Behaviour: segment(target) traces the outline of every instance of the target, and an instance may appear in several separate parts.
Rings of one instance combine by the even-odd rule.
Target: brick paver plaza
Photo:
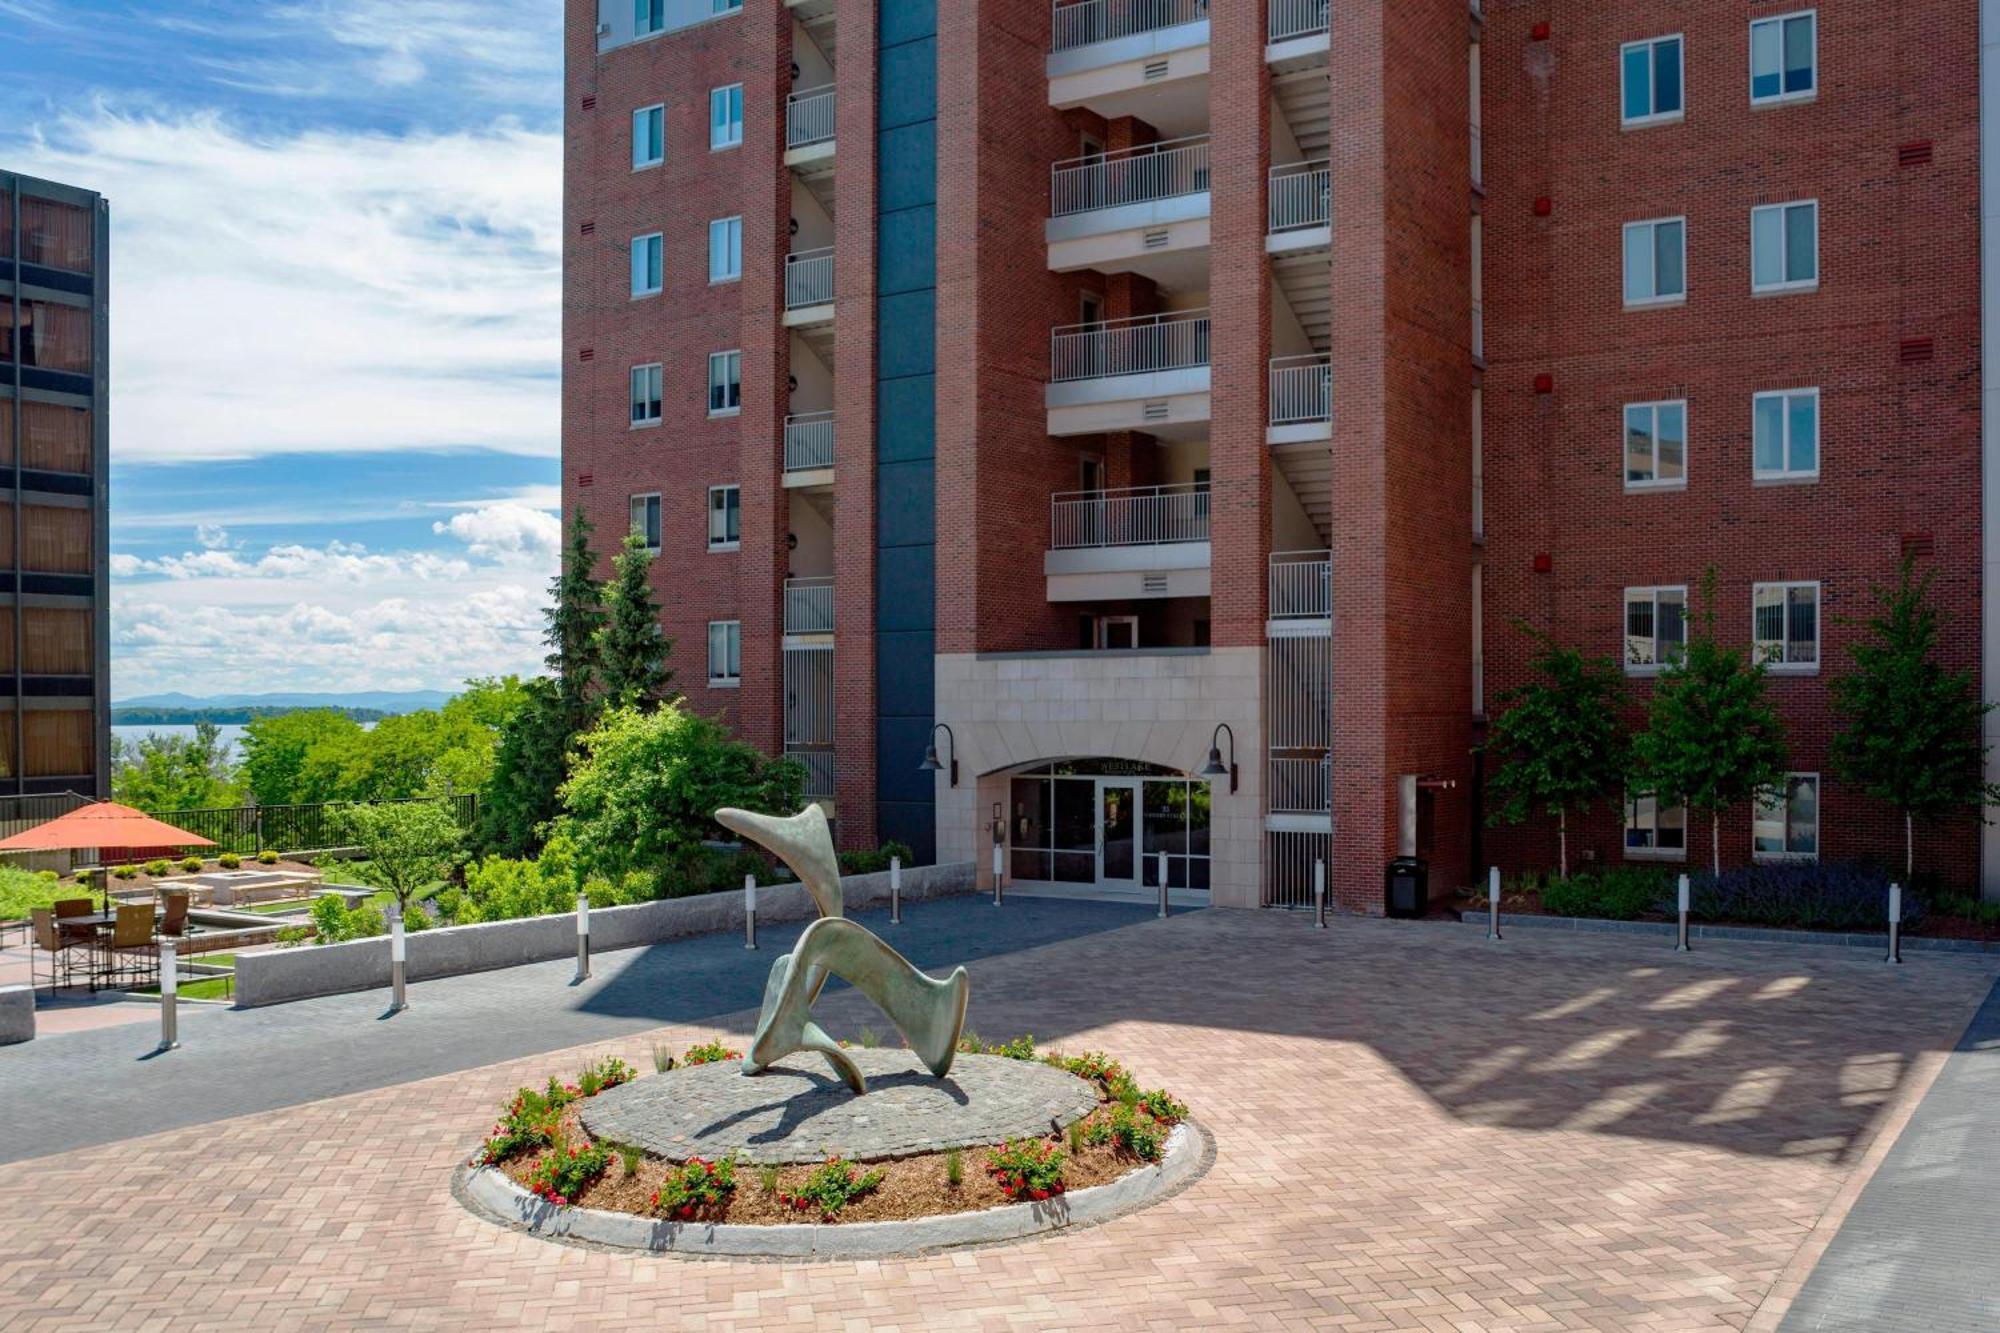
[[[609,1052],[650,1070],[652,1042],[743,1037],[756,993],[717,987],[719,1017],[17,1162],[0,1175],[0,1326],[61,1328],[544,1327],[1171,1329],[1236,1326],[1451,1330],[1771,1328],[1786,1310],[1893,1126],[1951,1049],[1995,979],[1996,959],[1925,957],[1897,970],[1862,950],[1719,946],[1682,957],[1633,939],[1527,931],[1496,946],[1457,926],[1342,920],[1322,934],[1297,915],[1207,912],[1091,933],[973,962],[972,1024],[989,1039],[1032,1030],[1044,1047],[1104,1048],[1189,1101],[1217,1144],[1212,1171],[1166,1203],[1099,1227],[1031,1242],[899,1261],[821,1264],[734,1263],[598,1252],[530,1238],[473,1218],[452,1197],[448,1181],[506,1091]],[[0,1052],[0,1117],[10,1138],[37,1133],[36,1097]],[[377,1037],[372,1019],[299,1041],[296,1061],[322,1063]],[[440,1021],[465,979],[421,986],[401,1024]],[[852,991],[821,1001],[835,1032],[881,1022]],[[221,1044],[239,1015],[216,1015],[199,1036]]]

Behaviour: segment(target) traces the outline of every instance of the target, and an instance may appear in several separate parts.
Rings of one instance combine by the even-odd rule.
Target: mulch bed
[[[1943,915],[1928,909],[1916,925],[1905,929],[1905,936],[1988,941],[2000,941],[2000,923],[1988,923],[1967,917]],[[1864,931],[1764,922],[1696,919],[1695,924],[1706,926],[1729,926],[1750,929],[1784,929],[1837,934],[1880,933],[1887,927],[1879,923]],[[1545,909],[1538,890],[1502,890],[1501,911],[1508,914],[1547,916],[1564,916]],[[1450,903],[1455,911],[1486,912],[1488,901],[1484,891],[1464,891]],[[1645,922],[1672,923],[1677,918],[1661,913],[1648,912],[1626,919]]]

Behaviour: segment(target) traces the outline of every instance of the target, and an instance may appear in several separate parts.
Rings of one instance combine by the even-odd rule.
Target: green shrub
[[[667,1181],[652,1195],[651,1206],[656,1214],[677,1220],[692,1220],[699,1211],[720,1206],[735,1189],[733,1157],[717,1163],[696,1157],[669,1174]]]
[[[113,876],[118,879],[127,881],[136,879],[140,872],[137,866],[126,864],[115,867],[112,872]]]
[[[610,1151],[600,1144],[571,1144],[558,1129],[548,1151],[530,1175],[527,1186],[532,1193],[559,1207],[573,1203],[585,1188],[603,1175],[609,1164]]]
[[[741,1053],[726,1047],[721,1042],[710,1042],[690,1047],[684,1054],[680,1063],[689,1066],[742,1059]]]
[[[1552,879],[1542,887],[1541,900],[1545,910],[1555,915],[1630,920],[1655,909],[1673,892],[1670,872],[1644,867],[1620,866],[1578,873],[1566,879]]]
[[[271,849],[265,849],[257,853],[256,858],[259,864],[267,866],[276,865],[280,859],[279,853]]]
[[[305,942],[313,936],[312,928],[304,926],[285,926],[276,932],[275,941],[279,947],[294,947]]]
[[[884,1178],[881,1171],[857,1172],[853,1165],[838,1157],[833,1157],[817,1168],[794,1193],[779,1193],[779,1202],[800,1211],[817,1210],[823,1219],[831,1220],[846,1206],[876,1189]]]
[[[188,855],[179,861],[179,869],[185,874],[197,874],[204,868],[204,860],[198,855]]]
[[[878,873],[888,870],[892,858],[900,858],[906,869],[914,863],[914,852],[905,844],[892,840],[873,850],[850,850],[839,854],[839,862],[842,875],[854,875]]]
[[[224,852],[218,856],[218,866],[225,870],[235,870],[241,867],[241,856],[234,852]]]
[[[161,877],[170,874],[174,865],[168,860],[161,858],[150,860],[144,864],[144,871],[150,877]]]
[[[1170,1126],[1177,1124],[1187,1116],[1187,1105],[1175,1099],[1164,1089],[1154,1089],[1142,1093],[1137,1105],[1161,1125]]]
[[[1111,1137],[1121,1150],[1145,1162],[1157,1161],[1161,1155],[1164,1137],[1159,1127],[1150,1117],[1130,1106],[1121,1106],[1112,1113],[1110,1124]]]
[[[988,1153],[987,1170],[1004,1194],[1018,1201],[1042,1201],[1065,1192],[1064,1169],[1066,1154],[1054,1144],[1032,1140],[1014,1141],[1009,1139],[1001,1149]]]
[[[1025,1034],[1006,1042],[987,1047],[985,1053],[991,1055],[1022,1061],[1031,1061],[1035,1059],[1035,1046],[1033,1034]]]
[[[44,869],[33,872],[36,879],[46,884],[53,885],[60,882],[61,876],[53,870]]]
[[[74,897],[88,891],[76,886],[63,887],[56,876],[43,877],[49,872],[31,873],[12,866],[0,866],[0,919],[25,919],[33,909],[50,907],[59,898]]]

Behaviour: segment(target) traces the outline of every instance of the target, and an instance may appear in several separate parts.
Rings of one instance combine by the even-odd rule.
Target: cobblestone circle
[[[741,1162],[758,1165],[815,1162],[834,1154],[865,1161],[910,1156],[1049,1133],[1052,1121],[1065,1128],[1097,1105],[1094,1087],[1073,1075],[1040,1062],[961,1054],[944,1080],[933,1077],[908,1050],[850,1050],[868,1081],[869,1093],[856,1098],[819,1057],[800,1053],[754,1077],[743,1076],[741,1061],[708,1064],[641,1078],[590,1098],[581,1114],[586,1128],[594,1137],[632,1145],[670,1161],[735,1155]]]

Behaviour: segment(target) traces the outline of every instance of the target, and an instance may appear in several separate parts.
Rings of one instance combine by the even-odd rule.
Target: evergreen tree
[[[631,533],[614,561],[614,576],[605,593],[607,616],[596,645],[606,703],[612,707],[635,706],[648,711],[668,697],[673,675],[667,664],[673,645],[662,630],[659,605],[654,601],[650,580],[654,557],[640,536]]]
[[[1629,741],[1619,715],[1626,684],[1617,663],[1608,658],[1586,658],[1581,651],[1558,644],[1547,634],[1519,625],[1542,645],[1531,663],[1539,678],[1501,693],[1497,701],[1503,708],[1493,723],[1485,749],[1500,763],[1488,784],[1499,799],[1490,822],[1519,824],[1538,811],[1558,820],[1560,874],[1567,878],[1567,814],[1572,810],[1587,810],[1591,801],[1621,785],[1628,765]]]
[[[1850,646],[1853,670],[1835,678],[1830,686],[1834,708],[1845,724],[1832,743],[1833,762],[1839,777],[1900,811],[1906,828],[1905,880],[1914,874],[1914,819],[1937,819],[1949,813],[2000,801],[2000,790],[1983,779],[1982,719],[1990,707],[1979,700],[1971,670],[1949,671],[1935,659],[1942,616],[1928,601],[1933,574],[1916,575],[1913,558],[1905,557],[1896,587],[1871,589],[1878,611],[1864,622],[1868,635]]]
[[[544,662],[557,683],[558,695],[573,734],[587,728],[593,709],[591,699],[599,668],[598,637],[605,623],[601,584],[594,576],[595,558],[590,548],[591,525],[580,506],[575,510],[561,568],[551,583],[551,605],[546,611],[545,641],[550,649]]]
[[[1658,678],[1651,704],[1648,730],[1633,739],[1636,778],[1645,790],[1710,816],[1713,871],[1720,874],[1719,823],[1721,811],[1781,788],[1788,764],[1782,723],[1768,701],[1765,663],[1751,661],[1744,651],[1722,646],[1715,636],[1715,575],[1712,568],[1704,579],[1702,615],[1691,623],[1684,654]]]

